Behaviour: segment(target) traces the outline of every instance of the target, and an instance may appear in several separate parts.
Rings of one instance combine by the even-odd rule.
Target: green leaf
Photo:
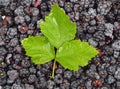
[[[74,39],[76,32],[76,24],[70,21],[69,17],[67,16],[63,10],[64,9],[62,9],[56,4],[54,4],[51,11],[49,15],[45,17],[45,22],[41,22],[40,24],[41,32],[47,37],[51,44],[57,48],[59,48],[64,42],[69,41],[73,39]]]
[[[91,46],[86,42],[82,42],[79,40],[72,40],[74,41],[67,42],[62,45],[58,50],[56,54],[56,61],[60,63],[62,66],[71,70],[77,71],[80,65],[81,66],[85,66],[87,65],[89,60],[91,60],[91,58],[95,57],[98,53],[98,52],[95,48]]]
[[[36,37],[30,36],[29,37],[24,39],[23,41],[22,39],[22,44],[26,51],[26,55],[27,55],[31,57],[32,57],[32,61],[36,64],[43,64],[50,61],[55,58],[55,53],[54,48],[45,37],[39,36],[34,36]]]

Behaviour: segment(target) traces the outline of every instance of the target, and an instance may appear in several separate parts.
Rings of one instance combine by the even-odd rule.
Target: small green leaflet
[[[30,36],[29,37],[24,39],[23,41],[22,39],[22,44],[26,51],[26,55],[27,55],[31,57],[32,57],[32,61],[36,64],[43,64],[50,61],[55,58],[55,53],[54,48],[45,37],[39,36],[34,36],[36,37]]]
[[[80,65],[81,66],[85,66],[87,65],[89,60],[91,60],[91,58],[96,57],[94,56],[98,54],[98,51],[87,43],[88,42],[82,42],[79,40],[72,40],[72,41],[64,43],[58,50],[56,54],[56,59],[54,59],[62,65],[62,66],[71,70],[77,71]]]
[[[67,16],[63,10],[64,9],[61,9],[58,5],[54,4],[51,11],[49,15],[45,17],[45,22],[41,22],[40,24],[41,32],[47,37],[51,44],[57,48],[59,48],[64,42],[69,41],[73,39],[74,39],[76,32],[76,24],[70,21],[69,17]]]

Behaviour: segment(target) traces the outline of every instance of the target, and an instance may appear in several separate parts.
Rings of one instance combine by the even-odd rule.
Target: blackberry
[[[13,10],[15,10],[17,6],[17,3],[13,2],[10,4],[10,9]]]
[[[64,78],[70,79],[72,75],[72,72],[70,71],[65,71],[64,74]]]
[[[88,13],[92,19],[93,18],[96,16],[97,16],[96,9],[90,8],[89,7]],[[95,25],[95,22],[94,23]],[[92,25],[93,25],[93,24],[92,23]]]
[[[107,24],[105,24],[105,32],[104,32],[106,36],[107,36],[113,39],[113,25],[109,23]]]
[[[20,45],[18,45],[14,47],[14,51],[17,53],[22,53],[22,47],[21,49]]]
[[[81,75],[80,71],[76,72],[73,72],[73,76],[70,77],[80,78],[80,73]]]
[[[64,79],[62,84],[60,84],[61,89],[70,89],[70,82],[68,80]]]
[[[0,46],[5,45],[5,43],[1,37],[0,38]]]
[[[26,84],[27,82],[28,84],[28,79],[27,78],[23,78],[22,77],[21,82]]]
[[[120,68],[117,68],[116,72],[115,72],[114,76],[118,81],[120,78]]]
[[[92,89],[92,81],[91,80],[87,80],[85,84],[86,88],[87,89]]]
[[[106,82],[109,84],[111,84],[115,82],[116,81],[114,77],[110,75],[108,75],[106,79]]]
[[[25,89],[35,89],[33,85],[27,84],[25,84]]]
[[[5,1],[1,0],[0,1],[0,5],[4,6],[8,6],[12,0],[3,0]]]
[[[32,3],[32,0],[24,0],[24,1],[20,3],[22,3],[29,7]]]
[[[53,89],[60,89],[60,87],[56,87]]]
[[[117,60],[116,61],[114,57],[110,57],[110,61],[111,59],[110,63],[114,65],[115,64]]]
[[[118,58],[120,54],[120,52],[118,51],[114,51],[114,55],[113,53],[114,58]]]
[[[88,0],[82,0],[79,2],[80,4],[84,9],[88,7],[90,3],[90,1]]]
[[[34,67],[30,67],[29,70],[31,74],[36,74],[37,71],[36,70]]]
[[[7,74],[9,78],[9,80],[14,81],[17,77],[18,79],[18,75],[19,75],[17,71],[15,70],[11,70],[7,72]]]
[[[46,78],[44,77],[40,77],[39,82],[40,80],[40,86],[41,88],[45,88],[47,83]]]
[[[46,3],[41,3],[40,7],[41,9],[41,11],[47,11],[47,7]]]
[[[69,2],[65,2],[65,3],[64,7],[66,12],[71,12],[72,10],[73,4]]]
[[[40,77],[40,76],[43,77],[46,75],[40,72],[41,71],[37,71],[37,76]]]
[[[28,82],[30,83],[34,83],[36,80],[37,79],[36,75],[30,75],[28,78]]]
[[[28,27],[28,29],[32,29],[31,30],[35,29],[34,23],[30,23]]]
[[[14,38],[12,39],[11,39],[8,45],[10,46],[14,46],[18,45],[18,38]]]
[[[77,89],[78,88],[80,84],[79,80],[74,80],[76,81],[72,81],[70,87],[73,89]]]
[[[18,63],[19,62],[23,59],[22,58],[20,54],[13,54],[13,59],[16,60],[14,61]]]
[[[14,10],[14,12],[15,14],[20,16],[24,16],[25,12],[24,14],[24,7],[22,6],[20,6]]]
[[[90,44],[91,45],[95,47],[99,44],[95,41],[93,40],[95,39],[90,38],[92,39],[88,39],[88,41]]]
[[[10,85],[6,85],[5,87],[4,85],[2,89],[11,89],[11,86]]]
[[[4,58],[4,56],[0,56],[0,62],[3,62]]]
[[[55,84],[54,81],[50,80],[48,80],[47,83],[47,88],[49,89],[53,89]]]
[[[110,60],[110,58],[106,56],[102,56],[102,61],[105,62],[109,62]]]
[[[30,61],[26,59],[24,59],[24,61],[23,59],[21,63],[22,67],[28,68],[26,67],[30,67]]]
[[[74,11],[76,12],[80,12],[82,9],[80,5],[81,4],[75,4],[74,7]]]
[[[5,58],[7,64],[10,64],[11,62],[12,54],[7,54],[6,60]]]
[[[79,0],[71,0],[69,1],[74,3],[78,1]]]
[[[6,73],[4,69],[0,68],[0,79],[4,79],[6,77]]]
[[[101,87],[101,89],[109,89],[106,87]]]
[[[22,85],[16,84],[14,83],[11,88],[12,89],[22,89],[24,88],[20,86]]]
[[[14,19],[15,23],[18,24],[23,24],[24,22],[25,21],[23,16],[16,16]]]
[[[29,76],[29,72],[27,68],[23,68],[18,72],[20,73],[20,77],[24,78]]]
[[[116,65],[112,65],[108,67],[107,70],[109,74],[113,75],[115,73],[116,69]]]
[[[103,32],[102,31],[98,31],[93,35],[96,40],[96,41],[100,42],[98,41],[105,40],[105,37]]]
[[[68,15],[72,21],[75,21],[75,12],[69,12]]]
[[[114,53],[113,48],[109,47],[110,46],[105,46],[104,48],[104,52],[103,50],[104,54],[109,55],[113,55],[113,51]]]
[[[0,55],[4,55],[8,52],[7,51],[4,47],[0,47]]]
[[[104,78],[108,75],[106,70],[99,70],[99,73],[100,77]]]
[[[97,10],[98,12],[99,13],[103,15],[106,15],[110,10],[112,6],[112,5],[111,1],[99,1]]]
[[[33,16],[37,16],[39,13],[39,9],[34,7],[33,9],[32,7],[32,14]]]
[[[115,50],[120,50],[120,40],[117,40],[115,41],[114,42],[112,45],[112,48]]]
[[[36,16],[32,17],[32,20],[30,20],[34,23],[36,23],[38,21],[38,17]]]
[[[96,24],[96,20],[94,19],[89,22],[91,26],[97,25]]]
[[[19,32],[22,33],[26,33],[26,32],[28,29],[29,28],[25,25],[19,25],[18,28]],[[20,36],[22,36],[21,34]]]
[[[63,79],[61,75],[60,74],[56,74],[58,75],[55,75],[54,81],[56,82],[54,83],[61,84],[63,81]]]
[[[76,19],[74,20],[79,20],[79,12],[76,12],[74,18]]]
[[[9,28],[7,32],[8,37],[11,38],[13,38],[16,34],[17,36],[17,29],[15,28]]]
[[[119,89],[120,87],[120,82],[118,80],[116,84],[116,89]]]
[[[31,19],[29,15],[25,15],[24,19],[26,20],[24,21],[30,22]]]
[[[64,6],[64,1],[60,0],[59,2],[59,6],[62,7]]]
[[[4,69],[0,68],[0,86],[3,85],[5,85],[7,81],[7,77],[6,73]]]

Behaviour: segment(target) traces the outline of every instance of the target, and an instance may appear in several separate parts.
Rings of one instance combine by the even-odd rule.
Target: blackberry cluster
[[[120,1],[118,0],[0,0],[0,89],[120,89]],[[53,79],[50,78],[53,64],[52,62],[47,63],[44,65],[36,65],[32,63],[30,58],[25,55],[25,51],[22,47],[21,40],[31,35],[33,36],[37,35],[41,36],[42,35],[40,31],[39,23],[44,20],[45,16],[50,12],[53,2],[56,2],[62,8],[63,8],[72,21],[76,22],[77,26],[77,31],[76,38],[79,38],[80,40],[89,42],[89,44],[95,47],[99,50],[99,55],[89,62],[88,66],[82,67],[79,68],[78,72],[74,72],[63,68],[60,64],[57,64],[57,68],[55,71],[55,78]]]

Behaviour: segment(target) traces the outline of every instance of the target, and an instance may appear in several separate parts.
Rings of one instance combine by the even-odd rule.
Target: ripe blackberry
[[[14,38],[12,39],[11,39],[8,45],[10,46],[14,46],[18,45],[18,38]]]
[[[70,89],[70,82],[68,80],[64,79],[62,84],[60,84],[60,88],[63,89]]]
[[[20,75],[19,73],[20,77],[24,78],[29,76],[29,70],[27,68],[23,68],[19,71]]]
[[[54,83],[61,84],[63,81],[63,79],[61,75],[60,74],[56,74],[58,75],[55,75],[54,81],[56,82]]]
[[[29,84],[25,84],[25,89],[35,89],[33,85]]]
[[[65,2],[65,3],[64,7],[66,12],[71,12],[72,10],[73,4],[70,2]]]
[[[116,81],[114,77],[110,75],[108,75],[106,79],[106,82],[109,84],[111,84],[115,82]]]
[[[115,74],[116,69],[116,65],[110,65],[107,69],[108,73],[111,75]]]
[[[53,89],[55,84],[54,81],[50,80],[48,80],[47,83],[47,88],[49,89]]]
[[[106,15],[110,10],[112,6],[110,5],[112,4],[111,1],[99,1],[97,10],[98,12],[99,13],[103,15]]]
[[[29,75],[28,80],[29,83],[34,83],[36,80],[37,79],[36,75],[32,74],[33,75]]]
[[[9,78],[9,81],[13,82],[12,81],[14,82],[15,79],[18,78],[18,74],[19,75],[17,71],[15,70],[9,70],[11,71],[7,71],[7,74]]]
[[[117,68],[116,72],[115,72],[114,76],[118,81],[120,78],[120,68]]]
[[[14,12],[15,14],[20,16],[24,16],[25,12],[24,14],[24,7],[22,6],[20,6],[14,10]]]
[[[4,47],[0,47],[0,55],[4,55],[8,52],[7,51]]]
[[[36,74],[37,71],[36,68],[32,67],[30,67],[29,70],[31,74]]]
[[[72,72],[70,71],[65,71],[64,74],[64,78],[70,79],[72,75]]]
[[[7,32],[8,37],[11,38],[13,38],[16,34],[17,36],[17,29],[15,28],[9,28]]]
[[[115,50],[120,50],[120,40],[117,40],[115,41],[114,42],[112,45],[112,48]]]
[[[0,68],[0,79],[2,79],[6,77],[6,73],[4,69]]]
[[[16,16],[14,19],[15,23],[18,24],[23,24],[24,22],[25,21],[23,16]]]
[[[34,7],[33,9],[32,7],[32,14],[33,16],[37,16],[39,13],[39,9]]]
[[[30,61],[26,59],[24,59],[24,61],[23,59],[21,63],[22,67],[28,68],[26,67],[30,67]]]

